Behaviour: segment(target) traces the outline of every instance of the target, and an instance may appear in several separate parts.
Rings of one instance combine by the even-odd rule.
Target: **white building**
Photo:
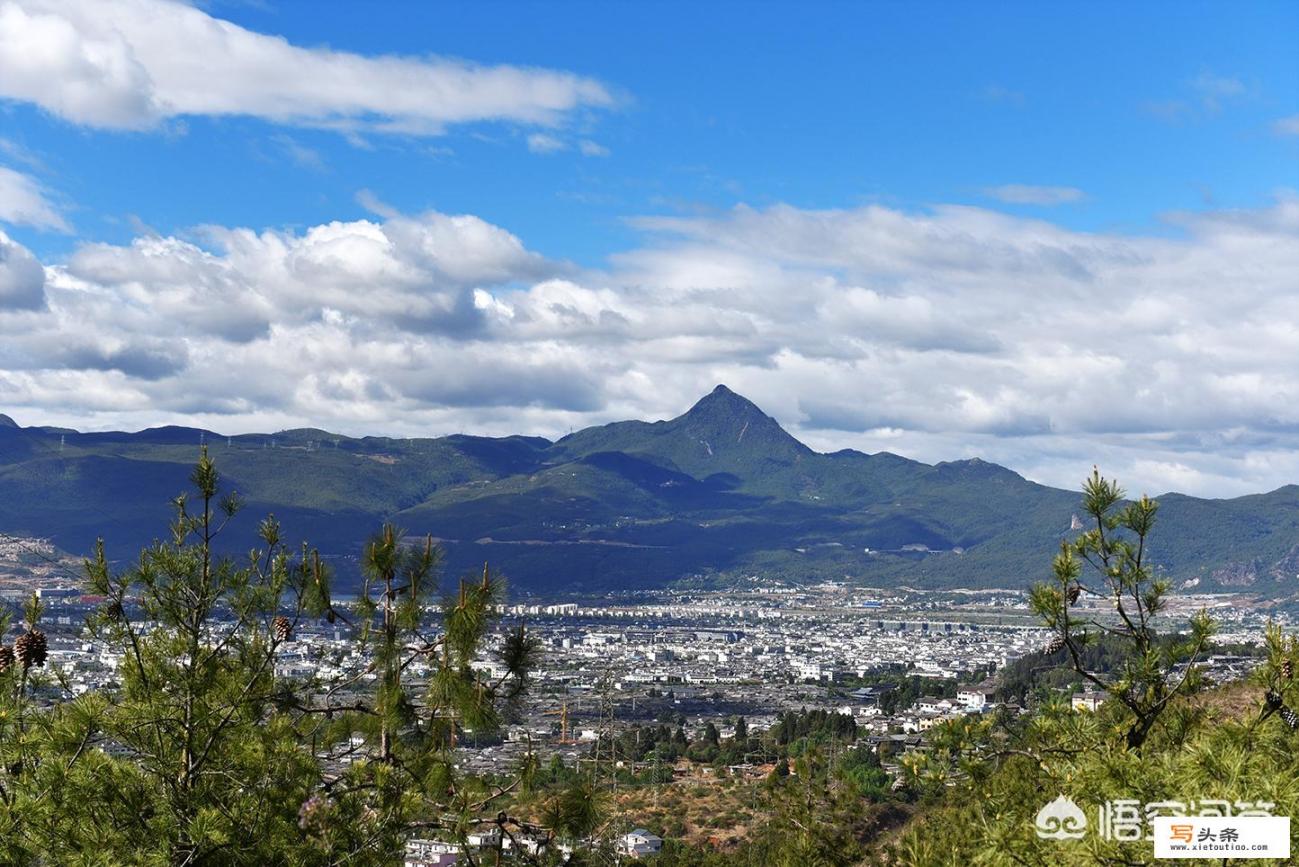
[[[407,841],[404,867],[450,867],[458,862],[460,851],[458,847],[452,844],[437,840],[412,839]]]
[[[621,853],[636,858],[644,857],[658,853],[662,847],[663,841],[660,837],[643,828],[638,828],[624,835],[619,839],[618,848]]]
[[[1074,710],[1095,712],[1104,701],[1104,695],[1087,690],[1085,692],[1073,694],[1071,703]]]
[[[957,701],[965,707],[974,710],[981,710],[985,708],[989,702],[989,696],[987,691],[983,689],[973,688],[958,689],[957,696]]]

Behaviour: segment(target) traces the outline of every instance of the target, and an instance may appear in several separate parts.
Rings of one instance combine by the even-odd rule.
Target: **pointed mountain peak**
[[[785,431],[776,420],[765,413],[754,403],[723,385],[719,385],[698,401],[688,412],[669,423],[697,442],[710,459],[722,452],[735,450],[788,455],[806,453],[808,449]]]
[[[721,410],[732,413],[738,412],[747,413],[754,413],[765,416],[759,407],[751,401],[735,392],[723,384],[719,384],[709,393],[698,400],[695,404],[685,415],[688,417],[699,412],[707,412]]]
[[[557,445],[568,454],[581,456],[604,452],[618,452],[658,462],[662,466],[691,475],[701,480],[719,473],[729,473],[742,478],[755,477],[776,467],[790,465],[814,453],[752,402],[723,385],[719,385],[683,414],[669,420],[652,422],[625,421],[579,431],[560,440]]]

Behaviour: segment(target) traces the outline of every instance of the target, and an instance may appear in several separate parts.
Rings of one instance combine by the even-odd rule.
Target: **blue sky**
[[[215,3],[210,10],[251,30],[279,34],[293,42],[367,54],[449,55],[485,64],[508,63],[570,70],[605,82],[619,98],[613,109],[577,113],[554,135],[574,149],[542,156],[527,150],[528,127],[478,122],[431,137],[367,135],[368,151],[332,132],[302,129],[246,118],[184,118],[185,132],[102,133],[71,127],[30,106],[10,105],[4,135],[48,163],[48,186],[64,197],[76,235],[13,233],[43,255],[64,253],[80,239],[129,239],[132,216],[165,233],[208,222],[256,227],[304,225],[363,214],[353,197],[363,187],[400,209],[474,213],[511,230],[548,255],[597,266],[605,255],[636,243],[620,219],[627,215],[784,202],[807,208],[845,207],[869,201],[914,208],[936,202],[990,203],[986,188],[1015,184],[1074,187],[1087,198],[1051,212],[1052,219],[1077,228],[1164,232],[1157,217],[1167,210],[1255,206],[1296,177],[1297,142],[1273,134],[1276,119],[1299,113],[1299,10],[1291,4],[866,4],[370,3],[362,16],[351,3]],[[574,147],[583,136],[609,150],[608,157],[583,157]],[[1007,210],[1040,214],[1042,207],[1020,205]]]
[[[706,3],[349,3],[0,0],[0,272],[0,407],[24,422],[107,428],[185,421],[229,431],[310,423],[354,433],[557,432],[617,417],[673,415],[717,381],[730,381],[816,447],[886,448],[929,460],[980,455],[1062,485],[1101,458],[1142,485],[1227,495],[1299,478],[1293,447],[1299,380],[1275,359],[1298,300],[1289,254],[1299,173],[1299,9],[1292,3]],[[294,357],[257,389],[235,394],[199,369],[223,357],[237,369],[255,370]],[[1226,330],[1222,305],[1233,295],[1245,305],[1239,330]],[[472,376],[418,371],[459,358],[472,359]],[[1099,307],[1132,332],[1119,336],[1086,320]]]

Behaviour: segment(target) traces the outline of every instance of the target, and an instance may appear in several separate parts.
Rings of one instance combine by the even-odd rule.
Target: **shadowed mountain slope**
[[[230,436],[180,426],[133,432],[82,433],[52,428],[22,428],[0,415],[0,532],[46,536],[75,554],[88,551],[101,534],[112,557],[126,558],[165,532],[170,499],[186,487],[189,469],[201,446],[208,446],[229,486],[241,492],[250,507],[223,540],[229,551],[247,551],[261,514],[274,512],[290,539],[308,539],[333,561],[345,580],[356,578],[355,558],[367,536],[384,520],[444,541],[450,575],[490,559],[522,589],[549,591],[657,586],[692,575],[761,573],[800,581],[829,578],[928,586],[1022,586],[1044,575],[1052,553],[1078,510],[1078,494],[1034,484],[1009,470],[977,459],[928,465],[887,453],[814,452],[751,402],[721,385],[676,419],[655,422],[629,421],[585,429],[553,442],[535,437],[349,438],[314,429]],[[1229,501],[1165,495],[1155,538],[1155,558],[1174,580],[1282,596],[1299,590],[1299,486]]]

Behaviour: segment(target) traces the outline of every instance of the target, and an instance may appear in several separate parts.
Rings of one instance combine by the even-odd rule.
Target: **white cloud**
[[[1219,114],[1228,103],[1251,96],[1251,88],[1238,78],[1221,75],[1205,70],[1186,84],[1193,93],[1192,98],[1179,98],[1148,100],[1142,103],[1142,109],[1147,113],[1165,122],[1176,124],[1194,120],[1203,120]]]
[[[368,56],[330,49],[297,47],[281,37],[254,32],[174,0],[6,0],[0,3],[0,97],[32,103],[75,124],[114,129],[146,129],[166,119],[194,115],[249,115],[280,123],[332,127],[340,130],[437,134],[450,124],[494,120],[552,126],[580,107],[608,107],[615,100],[599,81],[560,71],[507,66],[485,66],[439,57]]]
[[[31,226],[40,229],[68,232],[70,228],[60,211],[51,201],[42,186],[30,176],[0,165],[0,220],[11,224]]]
[[[1277,120],[1274,124],[1274,129],[1279,135],[1294,136],[1299,136],[1299,114]]]
[[[1201,104],[1206,112],[1213,113],[1220,111],[1224,102],[1243,96],[1248,92],[1243,82],[1233,77],[1218,75],[1206,70],[1201,72],[1191,83],[1192,88],[1200,95]]]
[[[562,139],[546,133],[534,133],[527,136],[526,142],[529,150],[534,153],[541,154],[551,154],[569,150],[571,145]],[[587,157],[606,157],[610,155],[609,149],[592,140],[584,139],[577,142],[576,147],[580,154]]]
[[[1078,188],[1066,186],[1041,186],[1017,184],[1009,184],[984,189],[985,194],[999,201],[1014,204],[1025,204],[1049,206],[1077,202],[1086,198],[1086,194]]]
[[[27,249],[0,231],[0,315],[6,310],[39,308],[45,305],[44,285],[45,279],[43,267]]]
[[[301,168],[319,172],[327,171],[327,165],[323,156],[316,150],[298,141],[290,136],[282,135],[271,136],[271,143],[290,161]]]
[[[381,200],[374,192],[366,188],[361,188],[354,196],[355,201],[368,212],[386,218],[394,218],[400,216],[399,211]]]
[[[45,169],[44,163],[39,156],[20,143],[11,139],[0,137],[0,153],[12,162],[24,165],[30,169],[40,171]]]
[[[542,133],[535,133],[528,136],[526,140],[528,149],[534,153],[543,154],[549,154],[567,150],[567,144],[554,136]]]
[[[992,103],[1010,105],[1018,108],[1025,106],[1026,100],[1024,93],[996,84],[989,84],[982,88],[977,95],[981,100]]]
[[[144,236],[126,245],[88,245],[40,277],[28,252],[9,243],[9,304],[0,303],[0,388],[19,421],[119,428],[182,421],[233,431],[312,425],[358,434],[431,435],[452,432],[563,434],[570,428],[628,417],[655,418],[676,414],[719,381],[747,394],[816,448],[888,449],[930,461],[980,455],[1050,483],[1073,487],[1094,462],[1135,490],[1230,494],[1271,488],[1299,478],[1299,377],[1292,363],[1299,327],[1299,197],[1287,195],[1260,209],[1170,215],[1170,235],[1089,233],[980,208],[945,206],[914,212],[882,207],[811,211],[783,205],[703,216],[639,219],[643,243],[615,258],[606,272],[584,272],[540,257],[509,231],[471,216],[399,214],[378,202],[376,219],[328,223],[297,232],[208,227],[194,239]]]
[[[472,216],[453,216],[432,212],[413,217],[394,216],[384,221],[334,222],[313,227],[303,233],[208,227],[201,231],[209,247],[172,237],[141,237],[126,246],[91,244],[81,247],[55,275],[58,285],[97,288],[119,309],[108,317],[118,320],[159,315],[158,330],[173,328],[176,336],[203,335],[244,343],[267,337],[276,326],[318,320],[326,309],[368,323],[414,331],[470,331],[480,325],[470,291],[479,283],[496,284],[547,274],[556,267],[526,249],[514,235]]]

